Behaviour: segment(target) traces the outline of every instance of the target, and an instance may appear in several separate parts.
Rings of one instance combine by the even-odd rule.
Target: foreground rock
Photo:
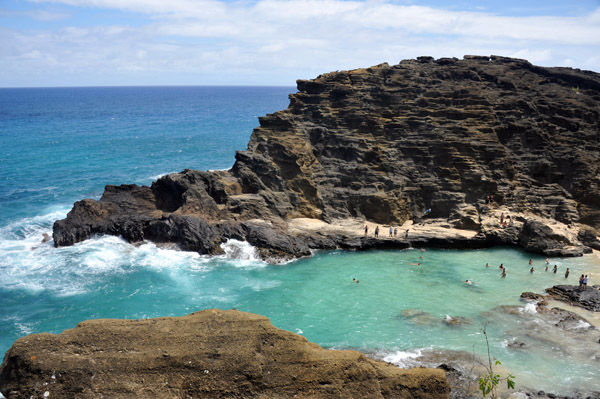
[[[326,350],[298,335],[275,328],[266,317],[236,311],[206,310],[183,317],[140,320],[101,320],[87,321],[59,335],[35,334],[18,339],[6,354],[0,370],[0,390],[7,399],[30,398],[280,398],[447,398],[450,392],[444,371],[432,369],[401,369],[387,363],[368,359],[357,351]]]
[[[584,290],[580,290],[578,286],[562,285],[558,285],[546,289],[546,291],[552,298],[596,312],[600,312],[600,290],[595,287],[588,287]]]
[[[178,243],[183,249],[212,254],[221,252],[220,244],[229,238],[248,240],[266,259],[289,258],[308,255],[311,248],[344,248],[403,247],[409,244],[360,239],[360,230],[331,235],[315,231],[303,234],[289,232],[288,223],[300,217],[332,223],[352,218],[380,225],[386,229],[412,221],[416,224],[433,220],[440,226],[474,232],[473,236],[409,237],[422,239],[419,245],[458,247],[481,247],[499,244],[519,245],[529,251],[554,256],[575,256],[600,246],[596,233],[600,227],[600,115],[600,75],[589,71],[534,66],[527,61],[496,56],[467,56],[463,59],[422,57],[392,66],[384,64],[365,69],[328,73],[311,80],[300,80],[287,109],[258,119],[261,125],[254,130],[246,151],[237,152],[235,164],[230,171],[206,172],[187,170],[160,178],[149,187],[131,185],[107,186],[101,199],[78,201],[65,220],[55,222],[53,239],[56,246],[71,245],[97,234],[121,235],[130,242],[145,240]]]

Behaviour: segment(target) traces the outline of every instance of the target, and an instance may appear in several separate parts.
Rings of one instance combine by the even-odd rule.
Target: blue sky
[[[295,80],[311,78],[328,71],[365,67],[385,62],[395,64],[404,59],[425,55],[440,57],[461,57],[466,54],[501,55],[527,59],[534,64],[548,66],[563,66],[600,71],[600,0],[558,1],[505,1],[296,0],[0,0],[0,87],[90,86],[109,85],[295,85]]]

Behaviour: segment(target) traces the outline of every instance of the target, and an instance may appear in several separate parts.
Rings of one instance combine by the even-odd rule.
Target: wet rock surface
[[[230,171],[205,172],[189,170],[161,177],[148,188],[133,185],[107,186],[101,199],[77,201],[66,219],[55,222],[53,238],[55,246],[71,245],[98,233],[120,235],[130,242],[145,240],[175,242],[185,249],[211,254],[219,252],[219,243],[234,236],[253,241],[266,258],[306,256],[309,248],[354,248],[401,247],[407,243],[360,240],[352,234],[325,237],[316,233],[291,234],[286,223],[295,218],[312,218],[332,223],[342,219],[355,218],[386,226],[437,220],[448,227],[478,232],[470,237],[419,237],[420,245],[473,248],[502,244],[519,245],[529,251],[554,256],[576,256],[600,246],[596,233],[600,226],[600,146],[600,74],[575,69],[538,67],[524,60],[496,56],[466,57],[462,60],[425,57],[363,69],[326,73],[312,80],[300,80],[287,109],[259,118],[260,126],[253,131],[247,150],[236,153],[236,162]],[[260,218],[273,230],[254,231],[247,223]]]
[[[547,293],[552,297],[558,300],[564,301],[571,304],[576,305],[595,312],[600,312],[600,291],[598,288],[589,286],[585,289],[581,289],[577,286],[563,285],[559,285],[546,289]]]
[[[0,369],[0,390],[7,399],[38,398],[302,398],[448,398],[449,388],[444,371],[432,369],[401,369],[388,363],[372,360],[355,351],[326,350],[298,335],[275,328],[266,317],[235,311],[206,310],[183,317],[139,320],[97,320],[80,323],[77,327],[59,334],[33,334],[17,340],[6,354]]]

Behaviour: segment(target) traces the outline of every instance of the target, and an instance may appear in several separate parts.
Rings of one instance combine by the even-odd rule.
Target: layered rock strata
[[[77,327],[59,334],[35,334],[18,339],[6,354],[0,369],[0,391],[7,399],[44,398],[212,398],[425,398],[448,398],[450,390],[443,370],[429,369],[402,369],[384,362],[372,360],[355,351],[326,350],[298,335],[275,328],[265,317],[233,310],[224,311],[214,309],[191,314],[185,317],[138,320],[97,320],[80,323]]]
[[[466,56],[462,59],[422,57],[392,65],[384,64],[365,69],[327,73],[312,80],[298,80],[298,92],[290,95],[289,108],[260,118],[246,150],[237,152],[235,164],[230,171],[204,172],[189,170],[164,176],[147,188],[131,185],[107,186],[102,199],[77,201],[67,218],[54,224],[54,245],[70,245],[96,234],[119,234],[129,241],[177,242],[183,249],[219,254],[219,244],[229,238],[244,239],[257,246],[265,258],[299,257],[309,254],[311,248],[407,246],[409,241],[390,243],[361,239],[359,231],[328,235],[317,231],[291,234],[287,223],[297,218],[316,219],[331,223],[352,218],[385,226],[434,220],[440,225],[477,232],[458,246],[477,247],[504,244],[520,245],[529,251],[551,255],[580,255],[590,247],[600,248],[596,234],[600,221],[600,74],[575,69],[538,67],[524,60],[495,56]],[[455,246],[441,238],[420,244]],[[507,215],[519,216],[502,226],[500,210]]]

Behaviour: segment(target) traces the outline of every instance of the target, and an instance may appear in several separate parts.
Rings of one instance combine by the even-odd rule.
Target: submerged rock
[[[33,334],[17,340],[6,354],[0,369],[0,391],[8,399],[17,399],[34,397],[65,398],[253,398],[448,398],[449,388],[444,371],[433,369],[401,369],[387,363],[369,359],[357,351],[326,350],[298,335],[275,328],[265,317],[233,310],[223,311],[214,309],[191,314],[185,317],[138,320],[97,320],[82,322],[77,327],[58,334]]]
[[[184,249],[210,254],[219,252],[219,244],[229,238],[252,240],[264,258],[307,256],[310,248],[404,248],[414,239],[424,246],[475,248],[500,244],[519,245],[529,251],[551,255],[577,256],[600,244],[595,232],[600,228],[600,114],[597,105],[600,100],[600,74],[575,69],[538,67],[524,60],[495,56],[465,56],[464,60],[422,58],[403,61],[396,65],[381,64],[370,68],[328,73],[311,80],[298,80],[298,92],[291,95],[288,109],[259,118],[260,126],[253,130],[247,150],[237,152],[234,165],[230,171],[205,172],[190,170],[163,176],[147,188],[134,185],[107,186],[101,200],[79,200],[65,219],[56,222],[53,229],[55,246],[71,245],[95,234],[121,235],[130,242],[145,240],[177,243]],[[361,239],[360,227],[346,234],[318,232],[291,233],[287,223],[296,218],[316,219],[330,223],[351,218],[384,226],[400,226],[409,220],[423,225],[432,220],[450,233],[415,235],[414,231],[404,240],[390,240],[383,232],[377,240]],[[268,230],[255,230],[251,224],[259,219],[268,224]],[[472,233],[455,234],[453,228]]]

